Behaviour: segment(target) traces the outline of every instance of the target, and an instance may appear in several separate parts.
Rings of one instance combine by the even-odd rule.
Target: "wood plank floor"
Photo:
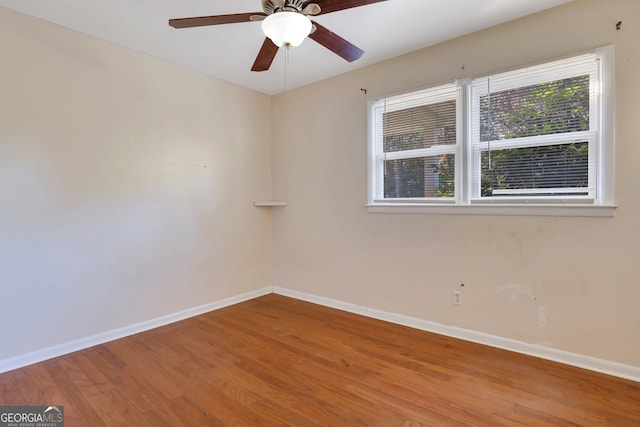
[[[403,327],[275,295],[268,295],[198,317],[0,375],[0,405],[65,405],[65,426],[407,426],[550,426],[640,426],[640,384],[572,367]]]

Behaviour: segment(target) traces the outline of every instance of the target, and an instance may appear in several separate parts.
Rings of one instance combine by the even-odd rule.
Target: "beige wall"
[[[253,207],[252,201],[270,197],[270,101],[269,97],[5,9],[0,7],[0,252],[0,360],[9,358],[252,291],[271,285],[271,211]]]
[[[529,343],[640,367],[640,183],[638,121],[640,114],[640,3],[636,0],[577,0],[567,5],[287,93],[273,98],[273,195],[290,203],[274,213],[274,285],[337,300]],[[516,67],[576,53],[607,44],[616,45],[616,201],[619,207],[614,218],[572,218],[560,217],[370,214],[366,213],[366,102],[379,96]],[[451,305],[451,292],[464,282],[463,306]],[[622,30],[616,32],[615,23],[623,20]]]

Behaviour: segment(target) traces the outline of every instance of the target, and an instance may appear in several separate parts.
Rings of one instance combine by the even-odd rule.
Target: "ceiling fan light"
[[[264,33],[276,46],[281,47],[287,45],[298,47],[311,32],[312,26],[310,19],[300,13],[294,12],[284,11],[271,14],[264,19],[262,23],[262,29]]]

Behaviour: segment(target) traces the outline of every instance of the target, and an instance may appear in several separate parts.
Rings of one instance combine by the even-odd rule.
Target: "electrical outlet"
[[[452,292],[452,301],[453,305],[462,305],[462,291],[460,290],[455,290],[453,291]]]

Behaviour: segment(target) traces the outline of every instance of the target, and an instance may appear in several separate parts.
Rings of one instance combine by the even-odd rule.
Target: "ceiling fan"
[[[315,16],[388,0],[317,0],[313,1],[301,0],[262,0],[263,12],[244,13],[172,19],[169,20],[169,25],[175,28],[184,28],[256,21],[263,21],[263,30],[267,36],[251,69],[253,71],[264,71],[269,69],[281,45],[296,46],[307,36],[346,60],[352,62],[360,58],[364,53],[361,49],[314,21],[309,20],[308,16]],[[298,40],[294,42],[272,38],[267,27],[281,24],[274,21],[289,21],[296,21],[294,25],[306,26]]]

